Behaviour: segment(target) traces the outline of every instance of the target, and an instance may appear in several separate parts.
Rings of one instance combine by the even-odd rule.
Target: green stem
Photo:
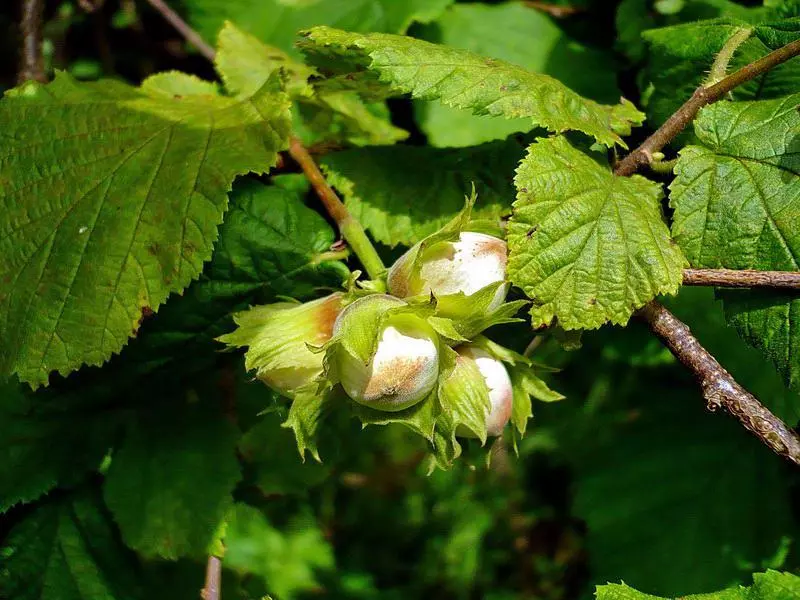
[[[321,253],[315,256],[313,260],[313,264],[317,265],[323,262],[329,261],[333,261],[344,260],[348,258],[350,254],[350,249],[344,249],[337,251],[329,251]]]
[[[370,279],[376,280],[382,278],[385,274],[386,268],[372,243],[369,239],[360,223],[349,214],[346,219],[338,224],[341,234],[360,261],[364,267]]]
[[[673,159],[671,160],[654,161],[649,164],[649,168],[655,173],[665,175],[671,175],[677,163],[677,159]]]
[[[302,143],[297,137],[291,137],[288,152],[301,168],[314,189],[327,212],[336,223],[342,236],[359,259],[371,279],[379,279],[384,276],[386,269],[382,261],[361,225],[349,212],[328,183],[316,163]]]
[[[705,83],[706,87],[712,86],[725,78],[727,74],[729,64],[735,52],[741,44],[745,42],[752,34],[753,29],[752,27],[738,29],[726,42],[717,55],[711,68],[709,76]]]

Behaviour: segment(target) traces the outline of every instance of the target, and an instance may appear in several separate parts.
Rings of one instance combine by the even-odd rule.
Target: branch
[[[205,585],[201,593],[202,600],[220,600],[221,578],[221,559],[213,555],[208,557]]]
[[[192,45],[205,57],[213,63],[215,58],[215,50],[203,40],[201,36],[193,29],[173,10],[162,0],[148,0],[151,6],[161,13],[164,18]]]
[[[298,138],[293,136],[290,140],[288,152],[301,168],[320,199],[327,212],[336,223],[343,237],[354,251],[365,268],[370,278],[377,279],[386,271],[381,259],[358,221],[354,219],[328,183],[314,160]]]
[[[44,4],[43,0],[22,0],[22,13],[20,26],[22,34],[21,65],[18,79],[20,83],[31,80],[35,80],[43,83],[47,81],[44,65],[44,59],[42,51],[42,33]]]
[[[693,286],[709,286],[733,288],[757,288],[790,289],[796,290],[800,289],[800,272],[792,271],[768,271],[746,270],[714,269],[683,269],[683,284]]]
[[[699,382],[709,410],[714,411],[722,407],[739,420],[741,424],[775,452],[800,466],[800,436],[779,419],[738,383],[699,342],[692,334],[687,325],[678,319],[658,302],[653,301],[637,312],[648,324],[653,333],[665,344],[677,359],[695,375]]]
[[[638,147],[617,164],[614,170],[615,174],[626,177],[637,171],[639,167],[650,163],[654,152],[659,151],[679,134],[695,117],[701,108],[719,100],[738,86],[763,74],[775,67],[800,54],[800,40],[796,40],[770,53],[758,60],[745,66],[710,86],[701,85],[685,103],[650,136]]]

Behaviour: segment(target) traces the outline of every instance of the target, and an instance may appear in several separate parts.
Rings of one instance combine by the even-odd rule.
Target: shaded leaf
[[[236,455],[238,431],[222,411],[203,404],[178,403],[173,406],[162,406],[156,411],[143,412],[131,426],[124,441],[115,454],[105,481],[104,495],[126,543],[144,556],[176,559],[182,556],[201,557],[205,555],[232,500],[231,494],[241,475]]]
[[[497,220],[510,212],[510,203],[514,193],[509,175],[524,154],[521,145],[512,139],[502,142],[496,142],[459,150],[407,146],[375,147],[332,153],[322,158],[321,164],[330,182],[341,192],[350,211],[378,241],[391,246],[402,244],[410,246],[436,231],[460,213],[464,206],[464,198],[469,195],[474,183],[477,199],[472,218]]]
[[[120,543],[117,532],[99,494],[89,488],[70,495],[51,498],[26,515],[12,530],[0,550],[0,597],[18,600],[143,600],[149,596],[143,593],[140,574],[135,556]]]

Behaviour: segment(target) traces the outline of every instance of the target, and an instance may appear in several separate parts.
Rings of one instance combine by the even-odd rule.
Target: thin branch
[[[202,600],[220,600],[221,582],[221,558],[211,555],[208,559],[206,573],[205,585],[201,593]]]
[[[770,53],[758,60],[745,66],[712,85],[707,87],[702,85],[696,89],[692,96],[650,136],[638,147],[617,164],[614,170],[615,174],[625,176],[633,174],[638,168],[651,162],[653,153],[659,151],[679,134],[695,117],[701,108],[719,100],[738,86],[759,76],[794,57],[800,55],[800,40],[796,40]]]
[[[530,7],[550,15],[556,18],[565,18],[579,13],[583,11],[581,7],[559,5],[548,2],[537,1],[533,0],[526,0],[525,4]]]
[[[692,334],[688,326],[673,315],[662,305],[654,301],[638,311],[638,315],[645,320],[654,334],[664,343],[677,359],[695,375],[699,382],[709,410],[714,411],[722,407],[739,420],[741,424],[775,452],[800,466],[800,436],[779,419],[738,383],[700,343]]]
[[[47,81],[44,65],[42,46],[43,37],[42,33],[44,4],[43,0],[22,0],[21,30],[22,36],[21,63],[18,79],[20,83],[31,80],[42,82]]]
[[[379,279],[386,270],[381,259],[358,221],[352,217],[348,210],[328,183],[314,160],[300,140],[293,136],[290,140],[288,153],[297,162],[308,179],[329,215],[336,223],[342,235],[355,253],[372,279]]]
[[[215,58],[215,50],[203,40],[201,36],[193,29],[173,10],[162,0],[148,0],[149,4],[155,8],[176,30],[206,58],[213,63]]]
[[[800,290],[800,272],[792,271],[768,271],[746,270],[714,269],[683,269],[683,284],[693,286],[709,286],[733,288],[763,288]]]

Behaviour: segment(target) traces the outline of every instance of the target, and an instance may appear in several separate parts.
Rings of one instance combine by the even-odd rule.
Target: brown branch
[[[201,593],[202,600],[220,600],[221,582],[221,558],[211,555],[208,559],[206,573],[205,585]]]
[[[201,36],[193,29],[173,10],[162,0],[148,0],[149,3],[191,44],[205,57],[213,63],[215,56],[215,50],[203,40]]]
[[[44,4],[43,0],[22,0],[22,12],[20,26],[22,35],[21,64],[18,79],[20,83],[31,80],[42,82],[47,81],[44,65],[42,46],[43,37],[42,33]]]
[[[614,170],[615,174],[626,177],[637,171],[639,167],[649,164],[652,160],[653,153],[659,151],[679,134],[695,117],[701,108],[719,100],[736,87],[761,75],[773,68],[800,54],[800,40],[797,40],[770,53],[758,60],[745,66],[712,85],[698,87],[690,98],[651,135],[638,147],[617,164]]]
[[[581,7],[559,5],[546,2],[531,0],[526,0],[525,4],[530,7],[550,15],[556,18],[565,18],[579,13],[583,11]]]
[[[733,288],[764,288],[800,290],[800,272],[792,271],[768,271],[746,270],[714,269],[683,269],[683,284],[693,286],[709,286]]]
[[[695,375],[699,382],[709,410],[714,411],[722,407],[739,420],[742,425],[776,453],[800,466],[800,436],[779,419],[738,383],[700,343],[692,334],[688,326],[677,318],[658,302],[653,301],[638,311],[638,315],[646,321],[654,334],[664,343],[677,359]]]

